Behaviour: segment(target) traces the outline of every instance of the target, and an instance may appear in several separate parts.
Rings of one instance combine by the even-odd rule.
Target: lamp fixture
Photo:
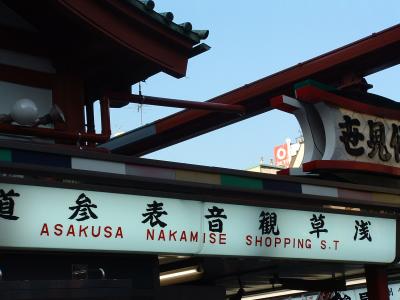
[[[354,278],[356,279],[352,279],[346,280],[346,286],[352,286],[362,284],[366,284],[366,278]]]
[[[39,112],[35,102],[27,98],[22,98],[24,99],[20,99],[14,103],[9,114],[0,114],[0,124],[10,124],[15,121],[19,125],[33,127],[40,125],[46,125],[51,123],[60,122],[66,123],[65,117],[61,109],[57,105],[53,105],[50,110],[49,113],[39,118]]]
[[[307,291],[301,290],[278,290],[280,291],[276,291],[258,294],[247,296],[245,296],[241,299],[246,300],[251,300],[266,299],[275,297],[284,296],[290,295],[303,293]]]
[[[35,102],[30,99],[26,98],[22,98],[15,102],[11,109],[10,116],[12,120],[21,125],[28,126],[33,126],[37,120],[39,112]]]
[[[201,273],[198,266],[194,266],[192,267],[179,269],[177,270],[166,272],[161,273],[160,276],[160,281],[180,277],[184,277],[189,275],[193,275],[199,273]]]
[[[192,266],[190,267],[182,268],[169,271],[161,273],[160,276],[160,285],[162,286],[166,286],[168,285],[181,283],[200,279],[203,273],[202,267],[198,266]]]
[[[41,125],[46,125],[52,123],[58,122],[62,122],[65,123],[66,121],[65,117],[63,113],[60,108],[56,105],[53,105],[49,113],[39,118],[34,125],[36,126]]]

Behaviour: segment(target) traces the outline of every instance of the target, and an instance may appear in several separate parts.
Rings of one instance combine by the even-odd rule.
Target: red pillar
[[[368,300],[389,300],[388,289],[388,284],[386,271],[384,266],[376,265],[365,265],[365,269],[367,284],[368,296]]]

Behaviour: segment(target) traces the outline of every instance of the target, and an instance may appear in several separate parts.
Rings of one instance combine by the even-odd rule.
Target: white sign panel
[[[390,263],[395,259],[396,247],[396,220],[385,218],[259,207],[134,195],[11,184],[0,184],[0,247],[38,250],[42,249],[65,251],[112,251],[204,255],[254,256],[262,257],[310,259],[340,261]]]
[[[320,114],[324,126],[326,138],[326,147],[322,160],[341,160],[381,164],[393,167],[400,167],[400,122],[396,120],[375,117],[375,116],[358,113],[349,110],[328,105],[324,103],[319,103],[316,107]]]

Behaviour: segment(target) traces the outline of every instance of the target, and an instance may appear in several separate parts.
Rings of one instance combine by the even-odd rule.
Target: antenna
[[[138,113],[140,110],[140,123],[142,127],[143,123],[143,102],[139,104],[138,105]],[[139,86],[138,84],[139,90],[139,96],[142,97],[142,101],[144,97],[142,96],[141,81],[139,81]]]

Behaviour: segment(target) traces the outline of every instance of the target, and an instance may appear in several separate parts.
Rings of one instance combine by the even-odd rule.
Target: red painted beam
[[[122,93],[109,93],[106,95],[110,100],[111,102],[132,103],[151,105],[192,109],[210,111],[214,111],[236,113],[242,114],[245,113],[245,107],[240,105],[236,105],[226,104],[207,102],[203,102],[184,100],[157,97],[138,95]]]
[[[324,101],[329,103],[335,106],[346,108],[350,110],[365,114],[372,115],[384,118],[400,120],[400,113],[398,110],[386,108],[382,106],[380,106],[364,103],[331,93],[317,88],[313,86],[305,86],[296,90],[296,98],[305,102],[309,102],[313,103],[320,102],[322,98]]]
[[[159,120],[149,126],[156,127],[156,134],[142,138],[138,138],[131,142],[111,150],[117,153],[136,155],[143,155],[179,142],[222,127],[261,113],[271,109],[269,99],[275,96],[285,94],[292,95],[293,84],[306,79],[311,79],[335,86],[341,85],[345,75],[356,74],[360,76],[365,76],[395,65],[400,63],[400,24],[387,29],[345,46],[256,81],[210,100],[211,103],[246,105],[247,113],[243,116],[216,116],[214,112],[187,110]],[[131,131],[130,136],[134,135],[135,131]]]

